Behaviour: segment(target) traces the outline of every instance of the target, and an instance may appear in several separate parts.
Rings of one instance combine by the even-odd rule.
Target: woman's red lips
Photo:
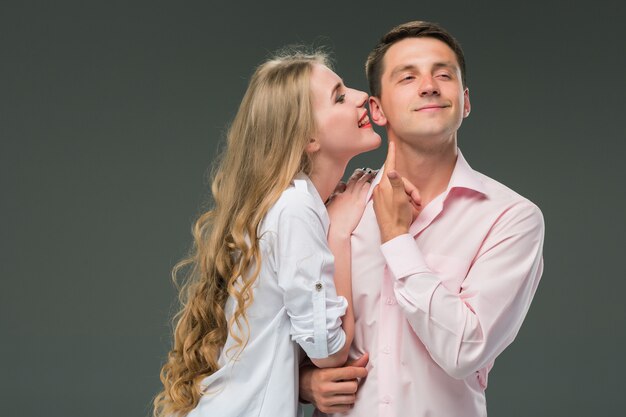
[[[368,115],[367,110],[361,117],[358,122],[358,127],[360,128],[367,127],[371,127],[371,124]]]

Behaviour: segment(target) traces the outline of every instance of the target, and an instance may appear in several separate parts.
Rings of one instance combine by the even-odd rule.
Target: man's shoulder
[[[511,188],[495,179],[477,171],[474,171],[485,187],[489,198],[495,201],[526,202],[533,204],[529,199]]]
[[[542,222],[543,215],[539,207],[534,202],[502,183],[482,173],[475,171],[476,174],[485,187],[487,196],[486,203],[496,205],[502,208],[502,212],[507,212],[511,215],[523,215],[535,217]]]

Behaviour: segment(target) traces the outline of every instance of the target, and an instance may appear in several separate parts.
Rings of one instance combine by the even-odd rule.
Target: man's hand
[[[365,367],[369,359],[367,352],[363,356],[341,368],[327,368],[321,369],[314,366],[307,366],[300,368],[300,398],[311,403],[320,411],[326,413],[335,413],[348,411],[353,405],[356,399],[356,394],[359,384],[359,380],[367,376],[367,371]]]
[[[408,232],[411,223],[417,216],[421,210],[419,191],[410,181],[402,177],[395,170],[395,143],[389,142],[388,154],[385,163],[383,175],[379,183],[373,191],[373,204],[377,220],[381,234],[381,242],[384,243],[400,235]]]

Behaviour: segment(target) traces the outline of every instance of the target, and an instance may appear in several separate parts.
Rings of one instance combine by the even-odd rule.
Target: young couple
[[[471,169],[457,148],[457,131],[470,110],[463,52],[455,39],[437,24],[417,21],[397,26],[384,36],[365,62],[371,95],[346,87],[322,55],[293,54],[272,59],[256,69],[228,135],[227,147],[213,181],[214,207],[195,222],[193,254],[174,269],[189,267],[189,278],[181,293],[182,309],[176,317],[174,344],[160,375],[165,389],[155,399],[155,416],[294,416],[300,414],[299,399],[313,403],[320,412],[367,416],[485,416],[487,375],[496,357],[513,341],[528,310],[542,272],[543,218],[537,206],[499,183]],[[380,138],[371,128],[370,120],[386,129],[390,146],[384,168],[377,173],[358,169],[345,185],[337,186],[351,157],[380,146]]]

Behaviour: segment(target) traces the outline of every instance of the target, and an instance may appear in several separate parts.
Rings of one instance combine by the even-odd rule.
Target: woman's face
[[[311,85],[313,108],[316,127],[312,149],[318,158],[322,155],[338,162],[346,162],[353,157],[361,153],[377,148],[381,142],[380,136],[372,129],[368,113],[365,107],[368,97],[367,93],[346,87],[339,76],[322,64],[314,64],[310,81]]]

